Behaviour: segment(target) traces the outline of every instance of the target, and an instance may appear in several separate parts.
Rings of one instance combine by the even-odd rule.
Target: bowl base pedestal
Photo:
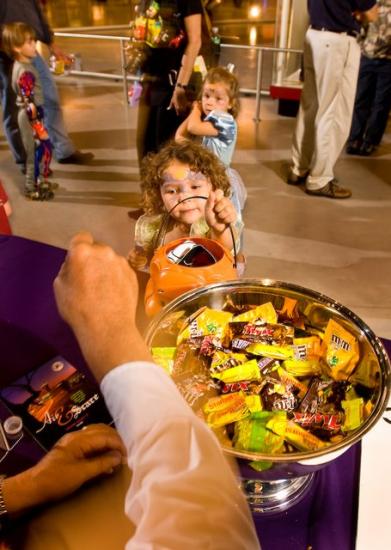
[[[247,499],[250,509],[253,514],[264,514],[281,512],[291,507],[303,498],[309,489],[314,478],[315,474],[313,473],[308,475],[293,478],[269,481],[261,481],[258,479],[241,479],[241,486]]]

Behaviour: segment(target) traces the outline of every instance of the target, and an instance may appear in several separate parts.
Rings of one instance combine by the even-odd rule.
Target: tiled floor
[[[249,198],[245,211],[245,249],[248,260],[247,276],[266,277],[292,282],[315,289],[341,302],[365,320],[378,335],[391,338],[391,134],[387,134],[377,153],[368,158],[342,156],[336,167],[336,174],[342,183],[353,190],[353,197],[345,202],[307,196],[300,188],[285,185],[284,176],[289,156],[294,119],[277,116],[277,104],[269,99],[262,100],[261,123],[253,123],[254,99],[244,97],[239,122],[240,133],[234,165],[247,185]],[[0,175],[11,198],[14,211],[11,222],[15,234],[66,248],[70,237],[79,229],[88,229],[99,239],[107,242],[124,255],[131,245],[134,222],[127,217],[127,210],[138,206],[139,190],[134,134],[136,121],[136,110],[125,105],[121,85],[97,80],[71,77],[59,77],[58,82],[70,134],[79,148],[93,152],[96,157],[90,166],[53,165],[54,175],[52,179],[60,184],[55,200],[49,203],[28,202],[21,194],[23,179],[16,169],[0,129]]]

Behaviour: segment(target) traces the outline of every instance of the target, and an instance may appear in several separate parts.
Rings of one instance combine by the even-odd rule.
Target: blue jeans
[[[64,123],[62,111],[60,106],[59,97],[53,77],[45,60],[38,54],[33,60],[33,64],[39,75],[43,92],[44,103],[43,103],[45,115],[44,116],[44,122],[54,149],[54,155],[57,160],[65,158],[75,152],[75,147],[69,137]]]
[[[366,144],[377,145],[380,143],[387,125],[388,117],[391,106],[391,60],[387,59],[372,59],[362,56],[361,59],[353,117],[349,140],[350,142],[354,141],[365,142]]]
[[[16,105],[16,96],[11,87],[11,81],[12,61],[4,54],[0,51],[0,97],[3,114],[3,123],[5,135],[16,162],[23,166],[26,160],[26,155],[20,133],[18,123],[18,109]]]

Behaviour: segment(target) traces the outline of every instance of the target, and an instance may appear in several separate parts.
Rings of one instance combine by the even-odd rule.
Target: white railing
[[[116,80],[116,81],[123,80],[123,85],[125,102],[128,103],[128,86],[131,81],[139,80],[139,78],[128,74],[126,70],[126,47],[129,40],[129,36],[118,36],[98,34],[88,34],[84,32],[71,32],[55,31],[55,36],[60,38],[73,38],[89,40],[99,40],[110,41],[119,43],[121,66],[119,74],[112,73],[70,69],[70,74],[78,76],[94,77],[98,78]],[[237,45],[227,44],[221,43],[222,49],[243,50],[251,50],[256,52],[256,73],[255,88],[240,88],[241,93],[249,95],[254,95],[256,100],[255,107],[254,121],[259,122],[260,116],[261,96],[269,96],[271,91],[262,88],[262,83],[265,64],[265,54],[288,54],[301,55],[303,50],[288,48],[282,48],[265,46]],[[107,27],[104,29],[108,30],[114,27]]]

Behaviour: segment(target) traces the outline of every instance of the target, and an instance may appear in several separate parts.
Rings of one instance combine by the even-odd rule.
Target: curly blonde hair
[[[203,83],[203,87],[207,83],[214,84],[218,84],[222,83],[226,86],[228,95],[231,103],[231,107],[228,112],[235,118],[237,118],[240,109],[239,90],[239,83],[237,77],[232,73],[223,67],[219,66],[210,69],[207,74]]]
[[[201,173],[211,182],[213,190],[220,189],[223,191],[225,196],[229,196],[231,191],[229,181],[226,174],[225,167],[214,154],[202,146],[190,141],[179,142],[171,141],[166,144],[158,153],[147,155],[142,161],[141,169],[142,206],[147,215],[164,213],[164,205],[161,196],[160,188],[163,181],[163,174],[172,161],[177,161],[188,165],[192,171]]]

